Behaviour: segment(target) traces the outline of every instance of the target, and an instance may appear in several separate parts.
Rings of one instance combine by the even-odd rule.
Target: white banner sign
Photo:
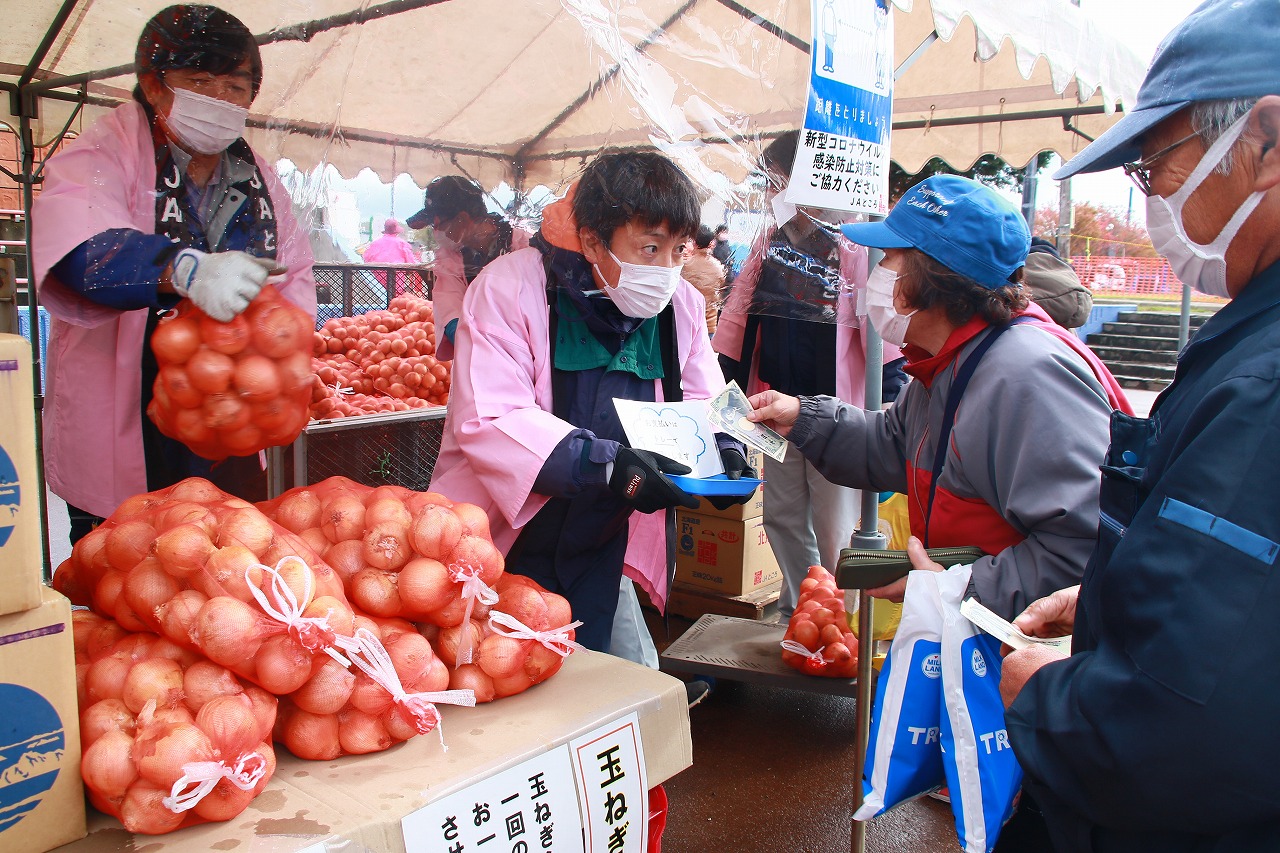
[[[889,146],[892,112],[893,64],[893,26],[888,0],[812,0],[811,74],[806,114],[785,200],[793,204],[882,215],[888,213]]]
[[[579,785],[579,803],[582,811],[586,850],[590,853],[648,853],[648,787],[638,716],[633,713],[569,743],[574,769]]]

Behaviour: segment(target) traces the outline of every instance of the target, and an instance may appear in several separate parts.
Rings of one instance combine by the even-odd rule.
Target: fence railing
[[[1167,260],[1162,257],[1147,258],[1095,255],[1091,256],[1072,256],[1070,261],[1080,280],[1097,295],[1111,295],[1128,298],[1141,297],[1163,300],[1176,300],[1181,297],[1182,283],[1174,274]],[[1224,301],[1196,293],[1195,301]]]
[[[387,308],[391,298],[410,293],[430,300],[434,281],[433,271],[428,267],[354,264],[317,264],[312,268],[317,290],[317,327],[330,318],[354,316],[371,310]]]

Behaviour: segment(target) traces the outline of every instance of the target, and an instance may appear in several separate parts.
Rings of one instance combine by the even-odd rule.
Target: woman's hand
[[[749,402],[753,410],[746,416],[751,422],[762,423],[786,438],[799,415],[800,404],[798,398],[782,394],[774,390],[769,390],[749,397]]]
[[[921,540],[913,536],[908,540],[907,553],[912,565],[913,570],[920,570],[938,572],[944,571],[944,567],[930,559]],[[903,601],[907,580],[905,576],[890,584],[866,591],[869,596],[899,603]]]

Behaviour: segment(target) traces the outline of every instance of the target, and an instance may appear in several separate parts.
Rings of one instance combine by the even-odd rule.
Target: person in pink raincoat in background
[[[628,152],[604,155],[591,163],[568,196],[544,210],[543,226],[530,247],[493,260],[467,291],[458,328],[450,411],[431,489],[487,509],[494,543],[507,555],[506,570],[527,576],[568,599],[581,626],[576,638],[588,648],[608,651],[624,562],[644,564],[659,591],[665,595],[665,559],[667,539],[662,510],[696,503],[665,475],[689,470],[661,456],[629,448],[612,399],[652,401],[707,399],[725,384],[706,335],[704,299],[679,273],[683,251],[699,224],[700,204],[691,182],[672,162],[658,154]],[[716,442],[726,469],[750,476],[742,445],[723,435]]]
[[[146,24],[135,53],[138,82],[133,99],[95,123],[48,163],[45,185],[32,210],[34,283],[51,316],[43,431],[47,484],[68,503],[73,543],[127,498],[193,476],[205,476],[249,500],[265,494],[265,474],[257,456],[211,464],[160,433],[145,415],[157,369],[149,342],[159,314],[186,297],[212,317],[225,322],[242,312],[269,280],[290,300],[315,316],[316,304],[310,244],[291,213],[290,199],[269,165],[241,139],[250,105],[262,84],[262,63],[254,37],[241,21],[215,7],[192,5],[165,8]]]
[[[484,267],[499,256],[527,247],[533,234],[506,221],[502,215],[487,212],[482,187],[462,175],[445,175],[432,180],[424,192],[424,207],[406,221],[414,230],[431,226],[436,243],[432,293],[435,329],[436,357],[443,361],[452,360],[454,352],[454,336],[466,289]]]
[[[421,259],[410,243],[401,236],[404,231],[403,227],[395,218],[387,218],[384,223],[382,236],[371,242],[365,249],[361,259],[368,264],[421,265]],[[405,290],[402,274],[397,274],[394,278],[394,283],[388,283],[389,274],[386,270],[375,273],[379,280],[388,291],[388,297],[400,296]]]

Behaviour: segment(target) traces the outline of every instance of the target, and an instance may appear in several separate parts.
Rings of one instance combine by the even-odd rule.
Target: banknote
[[[746,418],[752,409],[747,397],[735,381],[731,381],[726,387],[708,402],[707,418],[713,427],[728,434],[778,461],[783,461],[786,451],[787,440],[773,430],[761,424],[752,422]]]

